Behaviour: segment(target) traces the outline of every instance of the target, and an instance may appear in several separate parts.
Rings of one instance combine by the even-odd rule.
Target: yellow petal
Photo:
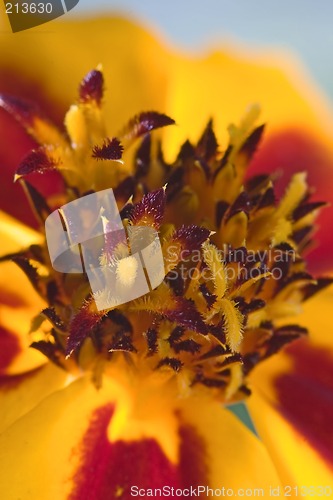
[[[0,263],[0,327],[2,331],[0,338],[0,373],[20,373],[34,368],[45,362],[45,357],[33,349],[28,349],[30,342],[28,336],[32,317],[45,307],[45,303],[41,300],[21,270],[12,262]],[[1,212],[0,223],[0,238],[2,245],[2,254],[16,252],[34,243],[38,243],[41,239],[40,234]]]
[[[261,121],[268,124],[267,135],[283,129],[299,129],[310,134],[331,149],[328,131],[332,128],[332,115],[329,104],[309,81],[308,75],[303,75],[298,63],[287,54],[271,54],[263,55],[237,51],[229,48],[217,51],[201,58],[191,58],[179,57],[175,60],[168,95],[168,113],[175,117],[179,126],[173,130],[166,130],[167,137],[172,141],[174,148],[190,134],[190,138],[195,141],[210,116],[214,117],[215,129],[218,137],[224,137],[226,127],[238,117],[242,117],[250,104],[259,103],[262,110]]]
[[[289,423],[276,409],[273,404],[260,394],[256,390],[249,400],[248,406],[258,432],[269,452],[283,483],[283,492],[289,492],[288,484],[293,488],[297,486],[300,492],[302,491],[302,498],[310,499],[320,497],[320,486],[332,486],[333,482],[333,469],[317,452],[304,438],[301,432]],[[291,492],[291,498],[297,498],[294,488]],[[310,489],[314,486],[316,490]]]
[[[210,116],[214,116],[216,133],[222,149],[226,147],[225,129],[233,120],[240,120],[249,105],[259,102],[262,110],[261,121],[269,124],[260,150],[265,152],[260,168],[265,170],[287,166],[286,170],[291,171],[295,168],[310,171],[309,180],[316,183],[319,199],[329,199],[331,195],[326,183],[318,179],[318,171],[322,179],[327,179],[330,170],[333,147],[330,135],[333,125],[331,106],[291,56],[285,53],[257,53],[224,47],[207,55],[190,56],[177,53],[140,27],[122,18],[112,17],[100,19],[70,22],[52,21],[52,32],[47,25],[31,30],[28,38],[24,32],[0,39],[0,58],[3,69],[0,80],[1,88],[8,92],[38,100],[51,116],[62,117],[77,94],[77,84],[89,69],[95,68],[99,62],[103,63],[106,85],[110,91],[105,99],[105,114],[109,135],[116,135],[130,117],[139,111],[154,108],[175,118],[178,125],[164,130],[164,150],[168,159],[173,158],[180,144],[188,136],[195,142]],[[324,259],[318,258],[318,251],[313,252],[316,268],[327,266],[332,242],[329,233],[319,235],[325,244]],[[329,222],[330,212],[326,209],[326,219],[322,213],[320,221]],[[195,196],[185,196],[186,200],[196,203]],[[276,137],[278,145],[271,149]],[[52,71],[47,70],[52,59]],[[40,43],[41,34],[45,43]],[[5,23],[9,30],[8,19]],[[286,232],[286,226],[280,232]]]
[[[41,353],[29,347],[31,341],[28,334],[31,324],[31,318],[46,306],[42,301],[36,300],[35,305],[30,298],[25,302],[27,297],[23,295],[23,301],[20,302],[21,295],[17,295],[15,291],[11,297],[8,293],[8,288],[1,290],[6,300],[10,299],[15,302],[4,304],[2,299],[0,305],[0,374],[20,374],[33,369],[45,363],[47,359]],[[9,264],[12,268],[9,276],[14,280],[16,276],[16,269],[14,269],[14,264]],[[24,283],[25,278],[22,279],[19,268],[17,271],[18,277],[17,284]],[[31,287],[28,291],[31,295],[34,293],[30,284],[27,284]]]
[[[124,436],[111,442],[108,436],[108,428],[122,396],[114,382],[105,379],[101,390],[96,391],[87,380],[81,379],[45,399],[37,407],[15,423],[0,435],[0,481],[4,498],[11,500],[19,498],[29,499],[80,498],[88,491],[91,498],[99,499],[110,498],[130,498],[130,487],[137,485],[146,488],[167,486],[182,487],[205,485],[215,488],[261,488],[268,489],[271,484],[279,486],[279,480],[263,446],[233,415],[216,403],[200,399],[177,402],[169,407],[169,413],[177,416],[178,428],[171,431],[172,438],[180,444],[176,463],[169,460],[158,440],[150,437],[144,420],[150,418],[149,410],[155,402],[153,398],[145,414],[141,414],[143,434],[132,441]],[[165,427],[165,418],[161,411],[160,436],[165,432],[170,433],[170,429]]]
[[[314,296],[304,303],[301,314],[297,316],[297,323],[306,326],[309,331],[309,341],[318,346],[333,348],[333,335],[331,334],[332,326],[332,315],[333,293],[333,284],[330,287]],[[295,322],[295,317],[292,321]]]
[[[229,123],[242,116],[249,105],[259,102],[263,112],[261,120],[269,122],[269,133],[287,127],[310,131],[312,135],[329,144],[329,131],[332,127],[332,117],[329,104],[299,67],[298,63],[287,53],[254,53],[245,50],[241,51],[226,47],[202,56],[191,56],[176,53],[137,25],[119,17],[105,17],[100,19],[65,22],[58,20],[52,21],[52,32],[47,25],[39,27],[30,32],[28,38],[24,32],[9,36],[0,44],[1,64],[7,69],[3,76],[4,83],[14,79],[17,90],[27,88],[27,82],[44,90],[53,101],[67,107],[77,93],[77,82],[101,61],[106,79],[106,87],[112,90],[106,104],[106,115],[112,135],[119,130],[130,116],[142,110],[155,108],[174,117],[180,126],[166,132],[172,147],[168,152],[172,156],[181,142],[190,134],[191,139],[196,140],[209,117],[214,116],[218,137],[222,137]],[[52,71],[47,70],[52,59]],[[40,43],[41,33],[45,43]]]
[[[2,211],[0,211],[0,229],[1,251],[1,256],[10,253],[17,252],[34,244],[39,244],[42,240],[41,234],[25,225]]]
[[[23,374],[14,376],[4,376],[0,377],[0,404],[1,408],[0,419],[0,433],[19,418],[31,410],[41,401],[47,396],[64,385],[67,376],[66,372],[49,363],[44,366]]]
[[[202,400],[186,399],[180,407],[180,412],[183,420],[193,426],[206,444],[207,454],[207,461],[209,472],[209,483],[214,488],[219,488],[223,486],[236,490],[240,487],[245,488],[263,488],[267,494],[270,485],[280,485],[280,480],[269,459],[267,452],[261,442],[233,415],[224,409],[218,402]]]
[[[110,90],[106,103],[105,114],[108,120],[109,132],[112,136],[121,129],[131,116],[143,110],[156,109],[162,113],[166,108],[166,94],[168,82],[170,54],[153,37],[141,28],[121,18],[105,18],[94,20],[85,20],[64,23],[58,20],[52,21],[52,30],[48,27],[39,27],[29,32],[29,38],[24,32],[3,38],[0,44],[0,53],[1,67],[6,68],[1,79],[6,87],[11,78],[15,81],[16,94],[27,96],[28,81],[37,88],[42,88],[45,97],[65,111],[77,96],[77,85],[88,71],[102,63],[105,77],[105,87]],[[52,71],[49,71],[49,61],[52,61]],[[42,33],[43,43],[39,42]],[[150,68],[146,72],[143,68]],[[33,99],[33,92],[29,93]]]
[[[249,398],[248,405],[260,435],[263,439],[285,484],[310,486],[331,485],[333,480],[332,428],[333,408],[332,400],[333,380],[333,358],[331,328],[331,315],[333,286],[305,302],[303,315],[297,317],[297,322],[309,328],[309,338],[296,341],[277,356],[271,358],[255,368],[250,378],[254,394]],[[295,323],[294,317],[289,323]],[[312,498],[309,491],[307,498]]]

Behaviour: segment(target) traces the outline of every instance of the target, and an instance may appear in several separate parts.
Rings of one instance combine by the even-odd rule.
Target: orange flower
[[[331,420],[330,340],[327,335],[332,289],[308,299],[330,280],[314,281],[306,272],[303,254],[311,240],[309,229],[320,205],[309,202],[305,174],[295,174],[280,201],[274,199],[272,176],[256,178],[246,170],[263,132],[263,126],[253,127],[259,113],[254,106],[239,127],[229,127],[229,146],[222,131],[252,101],[260,101],[271,128],[254,160],[256,171],[290,167],[299,153],[297,147],[288,157],[286,145],[302,143],[309,149],[305,171],[320,150],[320,166],[328,175],[331,150],[326,131],[331,120],[314,110],[314,92],[307,102],[279,69],[218,53],[196,61],[169,52],[139,28],[119,19],[71,24],[56,24],[47,55],[43,57],[43,46],[27,66],[9,56],[23,43],[20,33],[1,50],[8,81],[19,82],[18,67],[25,77],[18,98],[2,97],[0,103],[30,134],[40,148],[28,154],[29,144],[18,142],[21,157],[16,171],[39,217],[39,231],[32,230],[3,214],[1,225],[3,252],[12,256],[2,264],[0,321],[6,354],[2,361],[2,417],[0,441],[1,478],[6,498],[128,498],[137,489],[172,487],[181,489],[206,485],[213,488],[261,488],[267,498],[271,487],[296,488],[328,486],[332,483]],[[41,225],[49,211],[87,192],[112,187],[115,192],[125,226],[148,225],[159,230],[167,275],[163,283],[149,295],[99,314],[94,308],[85,276],[63,275],[50,267]],[[102,72],[94,69],[81,83],[78,100],[65,115],[65,135],[23,100],[28,81],[36,81],[45,91],[45,103],[65,102],[69,92],[72,96],[83,66],[94,67],[96,55],[113,79],[106,80],[112,99],[105,99],[106,129],[102,119]],[[247,400],[263,443],[220,404],[245,398],[253,390]],[[163,158],[157,142],[145,137],[137,151],[130,142],[172,121],[162,112],[176,118],[179,127],[166,127],[162,142]],[[28,179],[51,170],[62,173],[56,190],[36,184],[44,195],[39,195]],[[62,71],[70,37],[80,41],[76,54],[70,54],[70,75]],[[161,112],[140,113],[120,135],[116,133],[131,115],[153,107]],[[55,52],[53,73],[45,73],[43,59]],[[1,120],[11,128],[7,139],[21,133],[4,113]],[[197,144],[198,131],[212,113],[215,125],[210,122]],[[303,337],[273,359],[269,357],[297,337]],[[34,36],[25,41],[26,53],[37,48]],[[3,150],[4,163],[10,166],[8,140]],[[12,201],[7,195],[7,211],[19,214]],[[29,324],[33,316],[30,339],[36,349],[27,349]],[[304,338],[304,326],[311,329],[311,342]],[[126,146],[121,165],[122,151],[114,135]],[[278,139],[280,145],[281,161],[274,152]],[[31,282],[23,279],[14,263],[22,269]],[[185,142],[174,162],[178,147],[188,136],[191,142]],[[312,497],[312,490],[301,490],[305,497]],[[107,244],[101,257],[107,260]],[[52,104],[45,107],[52,115]],[[179,269],[185,263],[184,276]]]

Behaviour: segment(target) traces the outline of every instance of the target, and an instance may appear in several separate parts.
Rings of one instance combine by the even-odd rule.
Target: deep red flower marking
[[[0,128],[1,132],[0,151],[0,162],[2,170],[0,189],[0,209],[32,227],[38,228],[39,224],[32,211],[23,189],[18,183],[14,185],[14,175],[18,165],[22,160],[32,149],[36,149],[37,145],[26,133],[24,129],[17,123],[15,119],[0,108]],[[63,186],[63,182],[58,172],[52,171],[46,176],[41,176],[38,174],[30,174],[29,178],[29,182],[35,186],[42,193],[46,196],[62,191]]]
[[[15,358],[21,351],[21,347],[18,338],[13,333],[2,327],[0,327],[0,374],[6,373],[6,370]]]
[[[202,438],[198,434],[194,428],[184,423],[180,428],[179,432],[181,445],[180,446],[180,459],[178,468],[182,483],[182,488],[191,488],[191,486],[196,487],[200,485],[209,485],[208,476],[208,471],[207,458],[205,450],[205,444]]]
[[[291,373],[281,374],[275,379],[274,384],[278,393],[279,409],[286,418],[305,438],[329,464],[333,469],[333,435],[332,431],[333,413],[333,357],[326,349],[312,346],[305,340],[301,340],[289,346],[286,351],[293,361],[294,369]]]
[[[260,146],[249,168],[247,177],[264,172],[282,174],[276,183],[276,193],[281,196],[288,182],[293,174],[300,171],[308,171],[308,184],[315,189],[315,201],[324,201],[333,202],[332,186],[333,178],[333,159],[319,142],[311,136],[303,131],[295,129],[290,129],[267,136]],[[324,272],[332,269],[333,237],[333,232],[326,229],[330,227],[333,216],[333,205],[322,210],[317,220],[318,230],[315,235],[317,246],[309,254],[308,259],[310,272]]]
[[[23,157],[38,146],[28,135],[22,126],[8,113],[0,108],[0,128],[1,132],[0,151],[1,178],[0,189],[0,209],[12,215],[22,222],[37,228],[39,224],[32,212],[25,194],[21,186],[13,184],[14,173]],[[26,100],[37,103],[38,108],[43,109],[51,120],[56,124],[61,126],[66,108],[66,104],[55,100],[53,95],[51,99],[39,81],[35,81],[10,68],[3,68],[0,78],[1,92],[15,96],[22,96]],[[30,175],[30,180],[45,196],[61,191],[63,183],[58,174],[54,172],[44,177],[34,174]]]
[[[10,365],[15,358],[21,351],[21,346],[18,337],[8,330],[1,326],[0,327],[0,375],[7,372],[5,371]],[[26,303],[23,298],[19,296],[12,292],[5,291],[0,289],[0,304],[2,304],[13,308],[17,308],[26,305]],[[15,314],[14,310],[12,314]],[[1,384],[1,378],[0,380],[0,386]]]
[[[19,162],[25,154],[36,145],[27,135],[22,127],[15,121],[13,117],[9,116],[4,110],[0,109],[0,127],[1,131],[0,154],[0,163],[2,167],[2,173],[0,187],[0,209],[33,226],[37,227],[37,222],[32,213],[27,199],[21,186],[13,184],[14,174]]]
[[[23,307],[27,305],[27,302],[22,297],[18,295],[13,292],[3,289],[0,288],[0,304],[14,308],[16,308]]]
[[[0,106],[4,109],[18,121],[25,129],[30,130],[30,128],[34,129],[33,128],[35,118],[41,118],[45,119],[44,115],[36,104],[28,100],[18,98],[11,95],[4,94],[0,94]]]
[[[173,465],[166,457],[154,439],[144,439],[140,441],[129,442],[119,441],[115,443],[109,443],[107,436],[107,429],[113,413],[113,405],[107,405],[96,410],[92,418],[79,450],[83,463],[73,478],[75,486],[70,496],[70,500],[84,500],[89,497],[89,500],[111,500],[116,499],[131,500],[131,486],[146,489],[162,488],[166,486],[177,488],[195,487],[201,484],[208,484],[204,444],[193,428],[185,425],[180,426],[180,457],[178,466]]]
[[[21,96],[29,101],[37,103],[40,108],[44,110],[53,122],[59,126],[61,126],[63,122],[63,117],[67,107],[67,103],[65,101],[57,100],[54,95],[50,96],[43,82],[39,81],[38,76],[29,75],[29,76],[18,68],[2,67],[0,79],[1,92],[15,96]]]

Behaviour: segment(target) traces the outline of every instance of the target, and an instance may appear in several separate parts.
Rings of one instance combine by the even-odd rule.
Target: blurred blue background
[[[140,21],[145,21],[154,26],[173,44],[191,50],[217,45],[225,40],[240,42],[254,48],[261,45],[292,51],[300,58],[317,82],[333,100],[333,0],[176,0],[81,0],[71,14],[75,16],[111,12],[124,13]]]

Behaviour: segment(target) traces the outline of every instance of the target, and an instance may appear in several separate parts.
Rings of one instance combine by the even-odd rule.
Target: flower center
[[[96,386],[101,385],[103,374],[133,380],[155,380],[185,397],[194,391],[208,391],[223,401],[240,400],[250,393],[246,378],[256,364],[280,350],[285,344],[307,333],[301,326],[286,323],[285,319],[298,313],[301,302],[326,283],[314,280],[307,272],[302,253],[310,241],[314,219],[321,204],[310,202],[305,173],[295,174],[282,200],[275,200],[273,179],[268,175],[246,178],[246,170],[260,141],[264,127],[255,125],[259,111],[254,107],[239,126],[231,125],[229,144],[220,149],[210,120],[196,146],[186,141],[173,164],[166,163],[159,143],[152,140],[151,130],[175,123],[169,117],[155,112],[145,112],[137,115],[117,138],[107,138],[102,116],[103,76],[99,70],[93,70],[81,83],[78,102],[70,108],[65,119],[67,136],[60,133],[33,108],[11,98],[1,101],[24,124],[41,146],[26,157],[18,168],[16,177],[23,184],[41,222],[41,232],[49,214],[75,200],[112,187],[125,233],[120,237],[114,235],[111,219],[103,206],[99,212],[104,232],[94,250],[97,261],[104,273],[112,273],[114,286],[102,280],[92,290],[87,261],[82,274],[61,273],[53,268],[45,245],[33,245],[20,254],[8,256],[21,267],[48,305],[33,321],[32,345],[61,367],[70,371],[91,370]],[[46,199],[25,180],[33,172],[46,173],[56,169],[63,176],[64,188],[60,195]],[[133,250],[136,233],[147,227],[159,236],[145,258],[142,247],[140,260]],[[120,303],[119,290],[132,290],[141,272],[149,285],[147,292]],[[89,231],[96,221],[88,206],[82,217],[82,231]],[[72,222],[65,211],[60,209],[63,228],[69,232]],[[164,268],[162,275],[156,264],[156,249],[160,249]],[[122,161],[124,149],[129,161]],[[101,300],[107,307],[97,307]]]

